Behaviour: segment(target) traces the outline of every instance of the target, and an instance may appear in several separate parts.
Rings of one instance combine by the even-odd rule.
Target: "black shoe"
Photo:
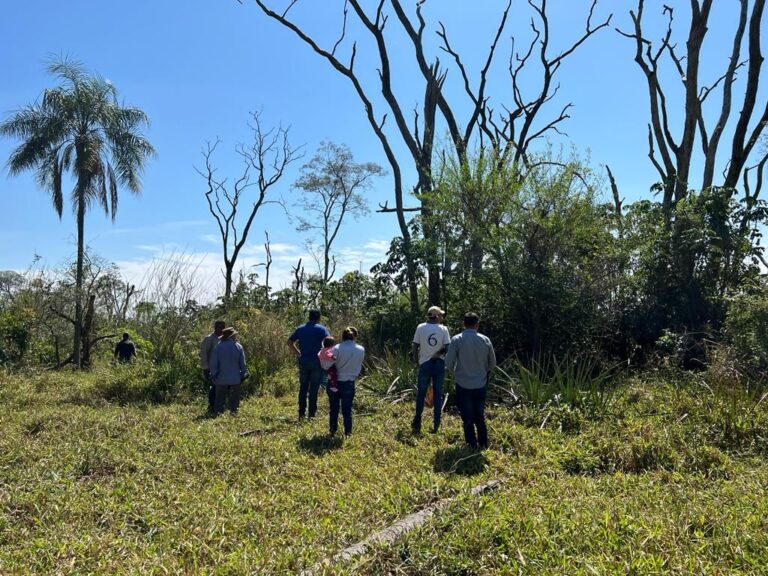
[[[433,426],[430,430],[430,434],[437,434],[439,431],[439,426]]]
[[[419,422],[414,422],[416,421],[412,422],[411,427],[412,433],[417,435],[421,433],[421,423]]]

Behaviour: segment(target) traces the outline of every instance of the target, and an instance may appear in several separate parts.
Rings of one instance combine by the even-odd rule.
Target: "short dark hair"
[[[344,329],[342,336],[343,341],[353,340],[357,337],[358,333],[357,329],[353,326],[349,326]]]
[[[125,332],[122,334],[122,338],[125,339],[129,339],[130,337],[129,333]]]
[[[216,320],[214,323],[214,329],[215,329],[220,326],[223,330],[224,327],[226,327],[226,322],[222,320]]]
[[[469,328],[474,327],[478,325],[480,321],[480,317],[475,313],[470,312],[465,314],[463,318],[463,322],[464,326]]]
[[[314,309],[310,310],[309,309],[309,313],[308,317],[310,322],[316,322],[320,320],[321,314],[319,310]]]
[[[322,344],[323,348],[335,345],[336,341],[332,336],[328,336],[323,339]]]

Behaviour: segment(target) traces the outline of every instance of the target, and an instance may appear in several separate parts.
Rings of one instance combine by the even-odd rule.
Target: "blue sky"
[[[205,295],[214,292],[221,281],[218,236],[203,195],[206,186],[194,167],[202,165],[201,151],[207,140],[222,139],[216,161],[221,174],[236,175],[239,168],[233,146],[248,139],[249,111],[261,110],[264,126],[289,125],[292,144],[306,146],[306,161],[323,139],[349,145],[358,161],[375,161],[386,167],[385,158],[350,84],[299,40],[262,14],[254,2],[230,0],[136,0],[129,2],[35,0],[5,3],[0,21],[0,54],[5,76],[0,88],[1,117],[36,99],[53,81],[44,68],[50,56],[66,54],[115,83],[125,103],[143,108],[153,120],[147,134],[159,153],[146,169],[143,194],[137,198],[123,192],[115,224],[94,209],[86,220],[86,241],[97,254],[117,263],[127,276],[140,284],[154,258],[183,258],[196,263]],[[628,202],[649,195],[648,188],[657,178],[647,158],[647,97],[641,72],[632,60],[633,44],[610,28],[593,38],[564,65],[560,78],[561,91],[550,111],[554,115],[565,102],[573,102],[570,119],[562,125],[569,137],[554,139],[555,146],[574,144],[596,168],[609,163]],[[6,212],[0,226],[0,269],[25,270],[37,253],[48,266],[58,266],[75,252],[75,228],[69,204],[60,222],[46,193],[36,187],[30,174],[10,178],[4,169],[0,175],[0,192]],[[505,3],[501,0],[430,0],[426,5],[431,54],[437,54],[433,33],[439,18],[444,22],[451,39],[473,70],[478,71]],[[302,255],[308,272],[314,268],[304,249],[305,237],[297,233],[290,219],[274,205],[259,213],[241,263],[250,271],[263,259],[264,230],[272,240],[274,288],[288,285],[290,268]],[[361,222],[349,222],[337,244],[342,270],[367,269],[382,257],[391,238],[398,233],[394,215],[372,213]],[[735,25],[735,13],[718,1],[701,76],[715,80],[727,62],[728,35]],[[549,0],[554,46],[562,46],[582,32],[588,0]],[[295,15],[318,36],[332,43],[339,23],[337,2],[302,1]],[[409,46],[401,40],[392,50],[395,86],[407,110],[416,105],[422,87],[411,64]],[[613,12],[613,25],[628,29],[632,0],[605,0],[598,5],[596,21]],[[505,101],[509,83],[505,70],[509,44],[500,49],[491,89],[498,102]],[[528,38],[530,10],[525,2],[515,0],[508,31]],[[361,39],[357,66],[364,81],[374,88],[375,61],[368,42]],[[663,31],[660,1],[646,1],[649,34],[657,38]],[[391,179],[382,177],[368,196],[372,208],[391,198]],[[275,189],[290,203],[296,194],[291,188],[301,164],[299,160]],[[462,102],[456,69],[450,68],[446,91]],[[17,142],[0,139],[0,158],[4,162]],[[687,2],[673,2],[683,24]],[[405,160],[407,188],[413,185],[414,173]]]

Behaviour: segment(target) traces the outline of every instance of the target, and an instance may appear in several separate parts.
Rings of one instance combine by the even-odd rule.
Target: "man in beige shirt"
[[[213,415],[215,407],[215,393],[216,389],[211,379],[209,363],[213,349],[218,343],[221,335],[225,327],[225,322],[221,320],[214,321],[214,331],[205,337],[201,343],[199,355],[201,368],[204,378],[208,386],[208,410]]]

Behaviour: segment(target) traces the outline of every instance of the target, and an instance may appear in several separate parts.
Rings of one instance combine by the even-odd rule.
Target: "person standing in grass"
[[[214,413],[219,414],[223,412],[224,406],[224,399],[228,397],[228,406],[231,414],[236,414],[239,407],[242,383],[248,376],[245,355],[243,348],[236,340],[237,333],[234,328],[228,327],[223,329],[219,338],[219,342],[212,351],[210,361],[210,376],[216,386]]]
[[[323,339],[331,335],[326,327],[319,323],[321,316],[319,310],[309,310],[308,322],[296,328],[287,341],[289,347],[298,358],[299,376],[299,387],[298,410],[300,420],[306,416],[308,403],[308,418],[314,418],[316,414],[318,393],[323,377],[323,370],[317,357],[322,347]]]
[[[485,405],[488,381],[491,373],[496,366],[495,351],[489,338],[478,333],[480,320],[478,314],[466,313],[463,319],[464,331],[451,339],[445,361],[446,367],[454,373],[456,386],[456,401],[462,418],[465,441],[474,449],[483,449],[488,447],[488,435],[485,417]]]
[[[127,363],[131,362],[132,358],[136,356],[136,348],[134,343],[130,338],[130,336],[127,332],[122,334],[122,340],[115,345],[114,356],[120,363]]]
[[[205,381],[208,386],[208,412],[213,415],[215,407],[215,393],[216,389],[212,379],[211,379],[209,367],[211,355],[214,348],[218,343],[221,335],[225,327],[225,322],[221,320],[215,320],[213,328],[213,332],[205,337],[201,343],[200,347],[199,356],[201,368]]]
[[[451,340],[448,329],[440,323],[445,312],[437,306],[431,306],[427,312],[427,322],[419,324],[414,335],[412,345],[412,354],[414,359],[419,365],[415,415],[412,424],[413,433],[419,433],[421,429],[422,414],[428,388],[431,382],[433,389],[433,400],[434,412],[432,432],[437,432],[440,424],[442,405],[442,388],[445,377],[445,366],[444,355]]]
[[[337,370],[337,392],[332,392],[329,387],[328,392],[330,409],[329,416],[329,430],[331,437],[336,433],[338,426],[339,409],[341,408],[345,437],[352,434],[352,405],[355,393],[355,382],[361,372],[365,354],[364,348],[355,342],[358,333],[356,328],[350,326],[344,329],[342,336],[342,342],[332,348],[333,362]]]

